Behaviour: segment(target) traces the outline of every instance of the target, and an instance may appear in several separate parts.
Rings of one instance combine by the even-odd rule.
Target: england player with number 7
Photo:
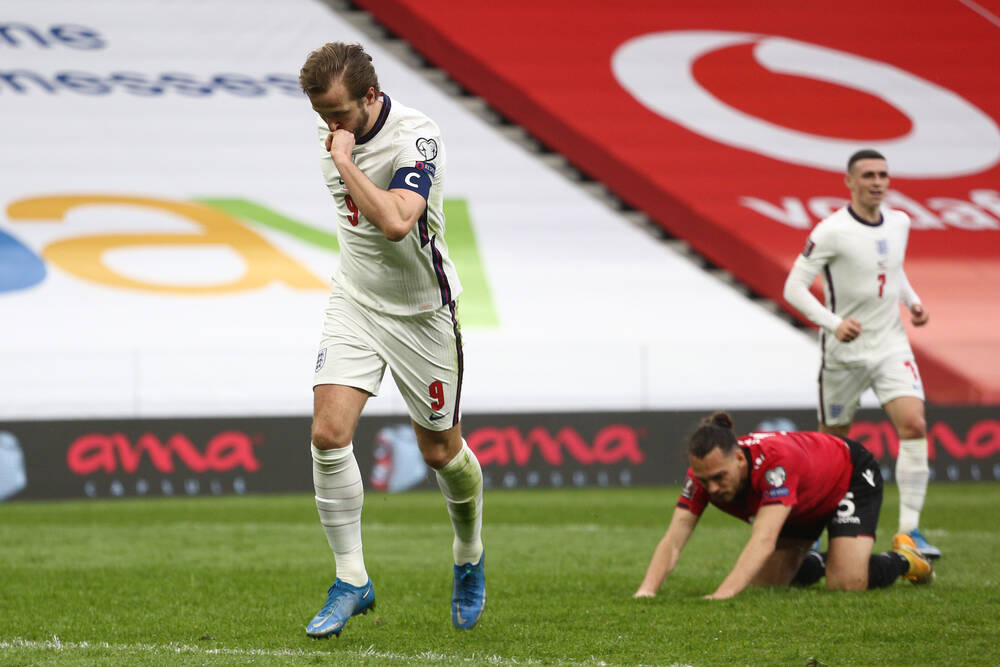
[[[819,327],[822,356],[819,377],[818,427],[825,432],[847,437],[863,391],[872,388],[900,438],[895,474],[900,496],[899,532],[910,534],[923,556],[937,559],[942,553],[920,533],[919,522],[929,479],[929,472],[923,384],[899,314],[898,302],[905,304],[913,326],[924,326],[930,318],[902,269],[911,221],[904,212],[881,207],[890,183],[886,157],[873,149],[863,149],[849,157],[845,181],[851,197],[850,203],[815,225],[803,250],[795,261],[784,286],[784,299]],[[826,303],[825,307],[808,290],[817,275],[821,273]]]

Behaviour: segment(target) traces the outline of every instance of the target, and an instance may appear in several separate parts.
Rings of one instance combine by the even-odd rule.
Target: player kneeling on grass
[[[859,590],[886,587],[901,576],[917,584],[929,583],[935,579],[931,563],[919,554],[911,538],[902,532],[894,537],[892,552],[871,554],[883,495],[882,476],[873,456],[859,443],[837,436],[815,432],[781,432],[751,433],[737,439],[729,413],[717,412],[703,421],[688,441],[689,471],[667,532],[655,550],[645,576],[634,597],[653,597],[675,565],[708,502],[725,512],[752,524],[751,536],[731,572],[708,599],[725,599],[736,595],[748,586],[811,585],[825,574],[829,590]],[[809,549],[827,528],[830,548],[825,557]]]

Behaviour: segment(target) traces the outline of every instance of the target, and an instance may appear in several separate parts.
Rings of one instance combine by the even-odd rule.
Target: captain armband
[[[426,168],[431,165],[418,162],[416,166],[412,167],[405,167],[396,171],[389,185],[388,189],[406,189],[418,193],[426,200],[429,195],[429,191],[432,184],[432,170]]]

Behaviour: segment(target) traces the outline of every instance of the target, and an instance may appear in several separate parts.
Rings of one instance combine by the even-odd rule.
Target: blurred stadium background
[[[0,494],[8,500],[228,494],[312,490],[308,461],[310,384],[327,284],[338,258],[330,203],[319,172],[313,113],[297,87],[297,71],[308,52],[325,41],[361,41],[372,54],[384,91],[437,120],[448,149],[448,240],[466,288],[460,303],[467,363],[463,400],[465,430],[492,487],[609,486],[676,483],[685,465],[675,445],[700,414],[719,408],[735,411],[739,428],[813,428],[818,354],[815,333],[787,312],[780,286],[811,225],[844,202],[843,164],[851,151],[868,145],[884,150],[894,173],[892,202],[915,220],[905,269],[932,315],[930,326],[910,334],[927,387],[934,481],[1000,480],[1000,318],[995,291],[1000,281],[1000,4],[995,0],[805,3],[777,0],[753,7],[734,2],[511,2],[251,0],[7,1],[0,22]],[[394,386],[387,380],[362,419],[355,445],[371,488],[394,491],[429,484]],[[869,393],[854,433],[876,453],[890,478],[897,438]]]

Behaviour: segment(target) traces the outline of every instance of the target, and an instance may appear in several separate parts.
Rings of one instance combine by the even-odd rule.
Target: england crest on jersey
[[[879,255],[883,256],[888,254],[888,243],[886,239],[878,239],[877,242],[877,251]]]

